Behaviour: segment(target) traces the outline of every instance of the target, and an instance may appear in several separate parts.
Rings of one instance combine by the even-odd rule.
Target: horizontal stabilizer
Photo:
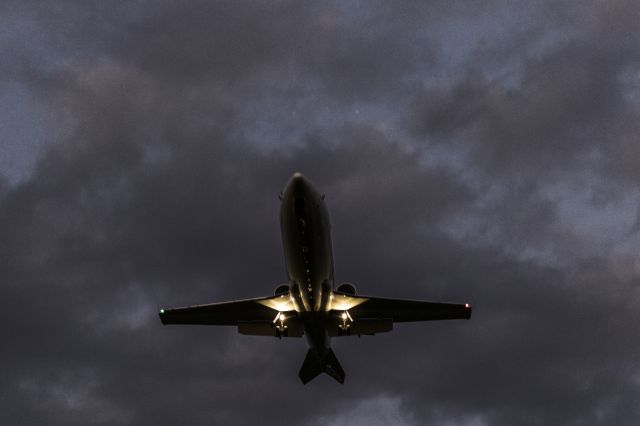
[[[299,376],[303,384],[307,383],[316,377],[323,372],[322,367],[319,362],[316,356],[312,352],[311,350],[308,350],[305,359],[301,368],[299,372]]]
[[[345,373],[331,348],[328,350],[322,363],[310,349],[308,351],[299,373],[300,380],[305,384],[312,380],[323,372],[330,376],[343,385],[345,377]]]
[[[325,359],[325,372],[341,384],[343,384],[345,377],[345,373],[342,368],[332,349],[329,349]]]

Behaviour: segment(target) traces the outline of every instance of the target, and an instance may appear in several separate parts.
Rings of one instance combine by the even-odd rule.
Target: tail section
[[[308,350],[304,361],[299,373],[299,376],[304,385],[323,372],[322,367],[318,360],[311,350]]]
[[[327,353],[322,363],[310,349],[308,351],[299,373],[300,380],[305,384],[312,380],[320,374],[324,372],[343,385],[344,382],[345,374],[332,349],[328,349]]]
[[[333,378],[341,384],[343,384],[345,377],[345,373],[342,368],[332,349],[329,349],[325,359],[324,366],[324,372]]]

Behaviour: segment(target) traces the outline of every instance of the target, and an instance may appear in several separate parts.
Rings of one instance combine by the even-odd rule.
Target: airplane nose
[[[292,175],[292,176],[289,182],[287,189],[293,193],[294,195],[298,194],[302,194],[306,192],[309,185],[308,181],[301,173],[297,172]]]
[[[307,179],[301,173],[297,172],[293,174],[291,178],[291,182],[299,185],[303,184],[307,182]]]

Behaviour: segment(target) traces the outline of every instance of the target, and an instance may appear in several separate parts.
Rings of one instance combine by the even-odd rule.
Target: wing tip
[[[165,325],[166,325],[166,320],[165,322],[166,316],[166,310],[162,308],[161,308],[158,313],[158,315],[160,319],[162,324]]]

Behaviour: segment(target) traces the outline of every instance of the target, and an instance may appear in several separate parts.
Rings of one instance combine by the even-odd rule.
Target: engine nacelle
[[[356,287],[351,283],[346,282],[341,284],[336,288],[336,292],[352,295],[356,295],[357,294],[356,289]]]
[[[283,284],[275,288],[274,292],[276,296],[289,293],[290,288],[288,284]]]

